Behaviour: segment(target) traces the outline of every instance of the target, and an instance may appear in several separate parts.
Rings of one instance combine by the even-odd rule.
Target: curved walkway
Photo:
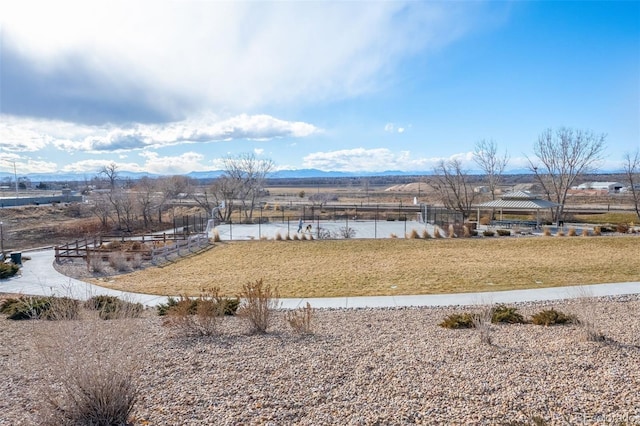
[[[303,306],[308,302],[315,308],[351,308],[429,306],[443,306],[525,302],[556,300],[589,296],[592,297],[640,294],[640,282],[630,282],[569,287],[560,287],[492,292],[422,295],[372,296],[321,298],[300,298],[280,299],[280,307],[284,309],[293,309]],[[114,295],[129,301],[141,303],[147,306],[155,306],[166,301],[168,297],[118,291],[98,286],[62,275],[53,267],[54,251],[49,249],[25,253],[31,259],[24,262],[19,275],[0,282],[0,292],[36,295],[48,295],[67,296],[84,300],[96,295]]]

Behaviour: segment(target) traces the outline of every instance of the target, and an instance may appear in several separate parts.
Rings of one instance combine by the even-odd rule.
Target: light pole
[[[4,260],[4,250],[3,231],[3,222],[0,221],[0,247],[1,259]]]

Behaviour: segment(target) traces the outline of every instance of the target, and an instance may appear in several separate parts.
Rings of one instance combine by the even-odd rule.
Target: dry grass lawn
[[[201,289],[218,286],[223,294],[232,296],[239,293],[244,283],[262,278],[273,286],[277,286],[282,297],[320,297],[374,295],[426,294],[516,289],[599,283],[636,281],[640,279],[640,260],[637,236],[619,237],[547,237],[417,240],[410,239],[283,241],[250,241],[217,243],[209,251],[163,266],[109,278],[109,282],[97,281],[100,285],[128,291],[165,295],[197,295]]]

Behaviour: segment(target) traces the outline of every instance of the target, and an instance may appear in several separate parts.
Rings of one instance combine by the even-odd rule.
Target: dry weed
[[[312,334],[312,320],[314,311],[308,301],[304,307],[293,311],[290,311],[285,314],[285,318],[295,333],[302,334]]]
[[[422,238],[424,239],[428,239],[432,238],[432,237],[426,229],[425,228],[422,232]]]
[[[109,257],[108,261],[110,266],[119,272],[124,272],[128,270],[129,266],[126,257],[124,253],[120,251],[109,253]]]
[[[56,322],[38,337],[38,350],[42,357],[43,363],[42,370],[50,380],[42,390],[43,403],[40,409],[40,424],[49,426],[70,425],[126,425],[139,395],[137,383],[138,372],[142,362],[138,355],[145,352],[139,347],[134,320],[126,319],[108,323],[99,320],[85,319],[84,320]]]
[[[253,331],[259,333],[266,333],[271,320],[273,312],[277,307],[279,303],[278,301],[279,297],[277,288],[272,288],[270,284],[265,284],[262,279],[244,284],[240,296],[242,300],[242,304],[238,311],[238,315],[247,319]]]

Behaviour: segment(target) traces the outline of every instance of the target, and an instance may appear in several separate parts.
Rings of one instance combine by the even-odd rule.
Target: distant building
[[[577,186],[571,189],[580,190],[590,190],[608,193],[619,193],[625,186],[624,184],[617,182],[587,182]]]

